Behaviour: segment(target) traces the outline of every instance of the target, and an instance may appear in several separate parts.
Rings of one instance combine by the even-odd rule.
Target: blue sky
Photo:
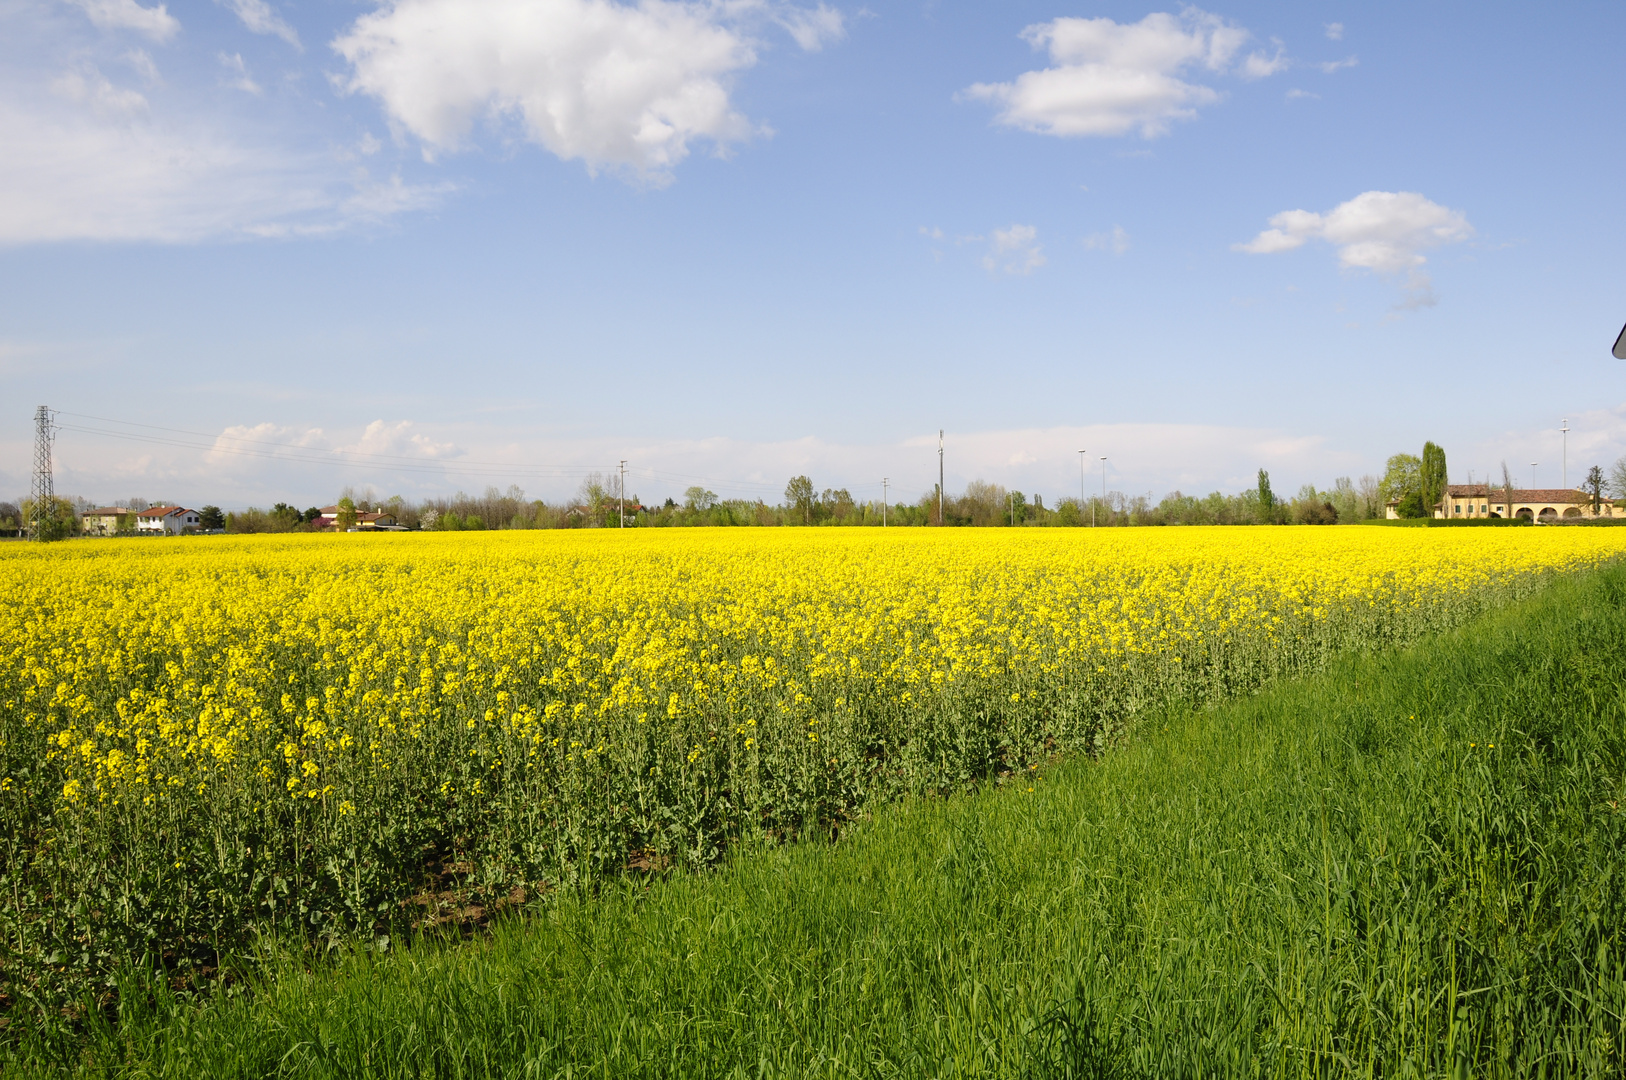
[[[1458,482],[1508,464],[1545,487],[1561,483],[1559,420],[1569,419],[1569,481],[1626,453],[1626,367],[1607,352],[1626,315],[1621,74],[1614,45],[1626,35],[1626,7],[1604,3],[1544,7],[1455,4],[798,3],[782,0],[623,4],[602,0],[399,0],[391,2],[0,0],[0,493],[26,492],[34,405],[60,409],[57,489],[105,502],[131,495],[228,506],[327,502],[346,484],[414,497],[517,483],[532,497],[565,498],[586,471],[628,459],[633,492],[660,499],[700,480],[721,494],[777,499],[794,472],[863,496],[914,497],[935,482],[937,430],[946,429],[949,488],[979,477],[1055,498],[1078,490],[1079,448],[1089,449],[1091,484],[1132,493],[1239,489],[1268,467],[1279,491],[1380,471],[1388,454],[1441,442]]]

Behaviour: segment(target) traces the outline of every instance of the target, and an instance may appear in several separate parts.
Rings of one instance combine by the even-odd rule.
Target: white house
[[[174,506],[152,507],[138,512],[137,531],[143,533],[153,533],[176,534],[199,527],[199,511]]]

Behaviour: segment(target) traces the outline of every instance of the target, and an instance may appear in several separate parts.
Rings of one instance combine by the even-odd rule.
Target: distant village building
[[[178,506],[149,507],[138,512],[136,526],[139,533],[177,534],[190,530],[196,530],[199,526],[199,512]]]
[[[397,522],[395,516],[386,512],[371,512],[355,511],[355,524],[351,527],[358,531],[370,531],[397,526]],[[321,508],[318,517],[314,519],[315,528],[328,529],[336,528],[340,509],[337,505]]]
[[[1570,489],[1513,489],[1511,505],[1507,499],[1507,488],[1477,484],[1473,485],[1449,485],[1431,516],[1436,519],[1466,520],[1513,517],[1541,522],[1582,519],[1626,517],[1626,512],[1607,499],[1602,499],[1596,512],[1589,493]],[[1399,500],[1389,500],[1386,509],[1386,518],[1399,519]]]
[[[81,533],[87,536],[110,536],[117,533],[121,520],[127,520],[133,511],[123,507],[107,507],[85,511],[81,516]]]

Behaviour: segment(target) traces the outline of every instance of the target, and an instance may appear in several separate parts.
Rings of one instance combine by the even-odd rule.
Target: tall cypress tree
[[[1421,493],[1425,509],[1430,515],[1439,506],[1447,488],[1448,478],[1446,456],[1443,449],[1430,441],[1425,443],[1422,454],[1421,485]]]

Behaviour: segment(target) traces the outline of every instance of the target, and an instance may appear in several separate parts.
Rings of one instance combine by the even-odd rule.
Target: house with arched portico
[[[1554,522],[1566,519],[1626,518],[1626,509],[1616,506],[1612,500],[1602,499],[1595,511],[1590,494],[1573,489],[1513,489],[1510,503],[1507,488],[1478,484],[1474,485],[1449,485],[1431,516],[1437,519],[1464,520],[1513,517],[1540,522]],[[1386,516],[1391,519],[1398,519],[1398,500],[1389,500]]]

